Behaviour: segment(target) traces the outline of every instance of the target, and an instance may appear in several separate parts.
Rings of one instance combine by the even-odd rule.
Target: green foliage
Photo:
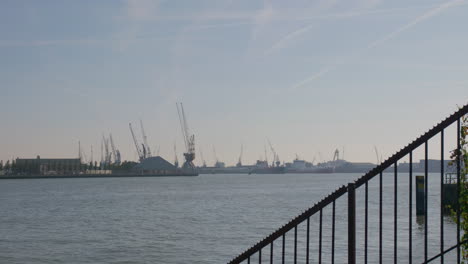
[[[468,174],[468,142],[467,138],[468,134],[468,115],[464,115],[461,120],[460,141],[460,149],[457,149],[452,152],[451,158],[457,162],[457,158],[461,159],[460,160],[460,193],[459,202],[461,215],[460,220],[460,227],[463,232],[461,239],[462,242],[468,239],[468,182],[467,178]],[[468,245],[466,242],[462,247],[462,257],[463,261],[468,261]],[[455,210],[451,210],[452,212],[452,219],[456,222],[458,221],[457,217],[457,213]]]
[[[461,217],[461,221],[460,225],[464,233],[462,237],[462,241],[468,240],[468,183],[467,179],[468,173],[468,144],[467,140],[468,128],[468,115],[465,115],[462,120],[463,120],[461,131],[461,158],[462,158],[461,162],[462,166],[461,171],[461,184],[460,197],[459,201],[460,203]],[[468,244],[465,243],[463,247],[463,259],[468,261]]]

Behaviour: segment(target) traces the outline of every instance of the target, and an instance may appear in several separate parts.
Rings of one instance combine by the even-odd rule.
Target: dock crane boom
[[[203,163],[203,167],[207,167],[206,162],[203,156],[203,153],[201,147],[200,148],[200,156]]]
[[[236,165],[237,167],[241,167],[242,165],[243,148],[243,144],[241,144],[241,148],[240,155],[238,161],[238,163]]]
[[[140,161],[144,160],[144,154],[140,147],[140,146],[137,140],[133,130],[132,125],[133,124],[129,123],[129,126],[133,139],[137,152],[138,156]]]
[[[184,153],[185,160],[186,160],[183,165],[183,168],[194,169],[195,167],[193,163],[193,161],[195,158],[195,142],[194,135],[189,133],[185,112],[182,103],[176,103],[177,108],[182,131],[185,145],[186,147],[186,153]]]
[[[147,141],[147,137],[145,132],[142,120],[140,119],[141,132],[142,132],[144,148],[146,150],[146,154],[145,157],[150,157],[152,156],[151,151],[149,145]]]
[[[109,148],[109,140],[105,138],[104,134],[102,139],[104,144],[105,158],[105,164],[108,165],[111,163],[111,154]]]
[[[115,164],[120,164],[121,162],[121,160],[120,151],[115,147],[112,135],[111,133],[109,136],[109,138],[112,150],[112,153],[114,157],[114,160]]]
[[[267,140],[273,155],[273,165],[279,166],[280,164],[279,156],[278,155],[274,149],[269,139],[267,137]]]
[[[177,156],[176,143],[174,140],[174,154],[175,158],[174,161],[174,165],[177,169],[179,165],[178,157]]]

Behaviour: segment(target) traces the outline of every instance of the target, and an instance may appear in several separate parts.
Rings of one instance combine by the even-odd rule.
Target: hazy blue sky
[[[244,163],[251,163],[262,156],[266,137],[270,138],[282,160],[292,160],[296,153],[303,159],[330,159],[334,149],[345,147],[345,158],[354,161],[375,161],[374,144],[385,155],[390,155],[468,101],[468,1],[419,0],[415,1],[348,0],[338,1],[202,1],[98,1],[92,0],[44,1],[2,0],[0,4],[0,108],[2,116],[0,140],[0,160],[15,157],[77,157],[78,139],[89,154],[90,145],[94,147],[94,158],[98,157],[102,134],[111,132],[125,159],[137,159],[128,127],[128,122],[133,122],[139,136],[138,120],[143,119],[151,147],[160,146],[162,156],[173,161],[173,143],[177,142],[180,160],[183,144],[175,103],[180,100],[184,103],[190,127],[196,136],[197,155],[201,145],[207,163],[213,164],[213,145],[220,160],[234,164],[239,156],[240,145],[244,143]]]

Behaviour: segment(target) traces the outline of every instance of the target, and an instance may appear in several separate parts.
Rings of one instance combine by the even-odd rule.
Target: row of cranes
[[[192,170],[195,168],[193,161],[195,158],[195,136],[190,133],[186,116],[184,108],[182,103],[176,103],[177,110],[181,127],[183,137],[185,145],[186,151],[187,152],[183,153],[185,160],[184,164],[182,166],[183,169]],[[129,123],[129,127],[133,140],[138,156],[140,162],[148,158],[153,156],[147,138],[144,128],[142,120],[140,120],[140,124],[142,137],[142,143],[139,142],[133,128],[131,123]],[[177,168],[179,164],[177,154],[176,144],[174,142],[174,153],[175,155],[174,164]],[[159,153],[159,149],[157,152]]]
[[[101,145],[101,159],[100,164],[105,166],[113,164],[116,165],[121,165],[121,156],[120,152],[116,147],[113,139],[112,134],[109,134],[109,138],[104,135],[102,136]],[[81,143],[79,140],[78,145],[78,156],[82,163],[94,163],[93,152],[93,147],[91,144],[90,156],[89,160],[86,154],[81,147]]]
[[[107,138],[103,135],[101,143],[101,163],[104,165],[108,165],[113,164],[120,165],[121,163],[121,156],[120,152],[115,146],[112,134],[109,134],[109,137]]]
[[[267,139],[268,144],[270,148],[270,150],[273,156],[273,158],[271,166],[274,167],[279,167],[281,164],[280,158],[269,139]],[[215,161],[214,166],[215,167],[223,167],[225,166],[224,162],[220,161],[218,157],[216,151],[216,149],[213,145],[213,156]],[[244,146],[242,143],[240,147],[240,152],[237,163],[236,162],[236,167],[242,167],[243,165],[242,160],[244,152]],[[263,161],[270,166],[268,159],[267,148],[265,144],[265,149],[264,147],[265,153],[264,159]],[[202,167],[207,167],[205,159],[204,159],[202,151],[200,147],[200,155],[202,163]],[[259,161],[263,159],[261,156]]]
[[[143,143],[139,143],[136,137],[131,123],[129,123],[129,127],[137,152],[138,157],[140,162],[147,158],[152,156],[151,150],[149,144],[148,146],[147,137],[144,128],[142,120],[140,120],[141,131],[143,139]]]

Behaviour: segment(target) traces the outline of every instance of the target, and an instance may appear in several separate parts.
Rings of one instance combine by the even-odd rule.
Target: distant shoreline
[[[75,175],[4,175],[0,176],[0,180],[5,179],[52,179],[75,178],[125,178],[148,177],[189,177],[198,176],[198,174],[163,174],[159,175],[151,174],[146,175],[138,174],[85,174],[81,175],[77,174]]]

